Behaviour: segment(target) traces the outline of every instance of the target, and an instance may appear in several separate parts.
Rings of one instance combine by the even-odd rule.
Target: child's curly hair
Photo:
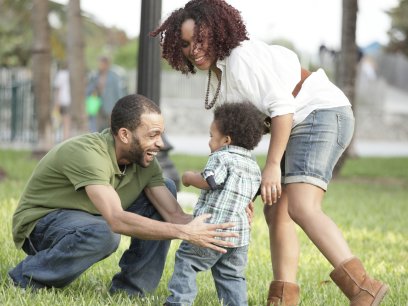
[[[264,132],[264,127],[263,120],[264,116],[253,105],[248,102],[244,102],[242,103],[226,103],[219,106],[214,110],[214,121],[220,133],[223,135],[231,137],[231,144],[237,146],[250,150],[254,149],[260,141]]]
[[[215,58],[222,60],[231,53],[232,49],[238,46],[243,41],[248,39],[246,28],[239,11],[223,0],[190,0],[184,7],[174,11],[171,14],[159,27],[150,33],[151,36],[157,36],[160,32],[160,41],[162,48],[162,57],[176,70],[180,71],[184,74],[192,73],[194,74],[196,70],[192,63],[182,54],[181,27],[184,21],[191,18],[195,21],[194,38],[195,43],[201,43],[208,38],[208,55],[215,56]]]

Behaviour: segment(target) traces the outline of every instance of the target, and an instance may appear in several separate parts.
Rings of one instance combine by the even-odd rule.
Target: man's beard
[[[143,167],[148,167],[148,164],[145,163],[144,154],[144,152],[142,148],[141,147],[140,142],[136,137],[132,135],[132,143],[131,147],[129,151],[129,158],[133,164],[134,163],[135,163]]]

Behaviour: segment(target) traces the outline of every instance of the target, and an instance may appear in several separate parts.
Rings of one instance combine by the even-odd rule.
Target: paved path
[[[385,112],[393,114],[394,113],[407,115],[408,113],[408,92],[397,88],[392,86],[387,86],[385,106]]]

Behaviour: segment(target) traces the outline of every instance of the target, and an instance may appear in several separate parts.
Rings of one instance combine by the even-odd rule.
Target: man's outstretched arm
[[[198,246],[210,248],[223,253],[227,251],[221,247],[234,247],[232,243],[216,239],[216,237],[229,237],[236,236],[236,234],[227,232],[220,232],[216,229],[226,229],[234,226],[234,223],[214,224],[208,224],[204,222],[210,215],[203,215],[196,218],[186,224],[176,224],[168,222],[162,222],[150,219],[130,212],[124,211],[121,205],[120,198],[112,186],[108,185],[88,185],[85,189],[90,199],[109,225],[113,232],[129,236],[147,240],[157,240],[180,239],[185,240]],[[171,218],[169,211],[179,211],[175,206],[179,206],[177,202],[165,186],[146,189],[146,194],[152,202],[155,207],[162,207],[158,210],[162,215],[165,220],[174,219],[174,214]],[[166,189],[167,193],[162,191]]]

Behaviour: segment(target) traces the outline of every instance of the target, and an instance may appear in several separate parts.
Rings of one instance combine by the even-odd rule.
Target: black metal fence
[[[12,69],[0,68],[0,146],[5,147],[31,147],[36,143],[38,138],[36,109],[32,89],[32,74],[30,69],[26,68],[16,68]],[[164,71],[162,75],[161,93],[162,99],[161,107],[165,109],[173,108],[176,100],[178,104],[183,104],[182,101],[194,99],[203,100],[204,90],[204,86],[207,75],[198,73],[194,78],[188,78],[177,72],[168,72]],[[134,71],[116,71],[122,76],[124,84],[124,92],[136,92],[136,83],[135,76],[138,74]],[[55,142],[61,141],[61,134],[60,127],[54,125],[58,125],[58,118],[52,117],[53,123],[53,137]],[[190,108],[196,105],[198,106],[198,102],[194,103],[189,103]],[[175,124],[178,132],[180,124]],[[51,116],[55,116],[54,111]]]
[[[32,90],[31,71],[27,69],[8,69],[0,68],[0,143],[29,144],[36,142],[37,138],[37,129],[35,115],[35,105]]]

